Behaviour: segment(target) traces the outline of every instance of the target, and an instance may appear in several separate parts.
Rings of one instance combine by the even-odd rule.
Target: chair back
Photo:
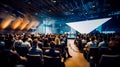
[[[28,54],[27,57],[28,63],[28,67],[41,67],[42,65],[42,60],[40,55],[32,55]]]
[[[99,62],[98,66],[101,67],[120,67],[120,55],[102,55],[99,61]]]
[[[61,58],[59,57],[44,57],[44,67],[61,67],[62,61],[61,63]]]

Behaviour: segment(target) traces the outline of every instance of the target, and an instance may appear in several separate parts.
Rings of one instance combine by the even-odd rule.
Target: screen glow
[[[112,18],[103,18],[101,19],[97,19],[84,21],[75,22],[67,23],[66,24],[77,31],[81,33],[90,33],[92,31],[106,22]]]

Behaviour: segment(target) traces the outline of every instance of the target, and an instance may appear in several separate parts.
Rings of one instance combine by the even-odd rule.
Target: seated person
[[[116,38],[118,37],[114,38],[116,37],[112,38],[111,38],[108,44],[108,48],[109,50],[108,54],[119,54],[120,56],[120,38]]]
[[[52,48],[45,50],[45,56],[56,57],[62,57],[60,55],[60,51],[55,48],[55,44],[53,40],[50,44],[50,47]]]
[[[99,42],[98,47],[98,48],[107,47],[107,41],[105,37],[103,37],[101,42]]]
[[[3,51],[3,57],[2,61],[4,62],[0,63],[5,66],[13,67],[17,64],[19,64],[17,63],[22,61],[25,62],[26,61],[26,57],[23,57],[18,54],[16,50],[13,50],[13,48],[14,40],[5,40],[5,47]]]
[[[33,42],[33,44],[32,49],[31,47],[28,53],[28,55],[40,55],[42,60],[43,58],[43,52],[41,48],[39,48],[38,43],[38,39],[34,39]]]
[[[43,57],[43,52],[41,48],[39,48],[38,43],[38,39],[34,39],[33,41],[32,48],[31,47],[27,55],[28,67],[41,67],[42,66],[44,62]]]

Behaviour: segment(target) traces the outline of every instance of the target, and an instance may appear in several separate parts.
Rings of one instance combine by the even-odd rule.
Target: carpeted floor
[[[90,67],[89,63],[85,58],[84,60],[83,54],[79,52],[78,48],[74,45],[74,39],[68,39],[68,46],[70,54],[72,57],[67,59],[65,62],[65,67]]]

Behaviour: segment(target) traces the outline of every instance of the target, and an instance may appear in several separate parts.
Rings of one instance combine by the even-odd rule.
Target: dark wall
[[[102,31],[115,31],[116,33],[120,33],[120,15],[116,16],[113,16],[111,20],[110,20],[104,24],[102,26]]]

